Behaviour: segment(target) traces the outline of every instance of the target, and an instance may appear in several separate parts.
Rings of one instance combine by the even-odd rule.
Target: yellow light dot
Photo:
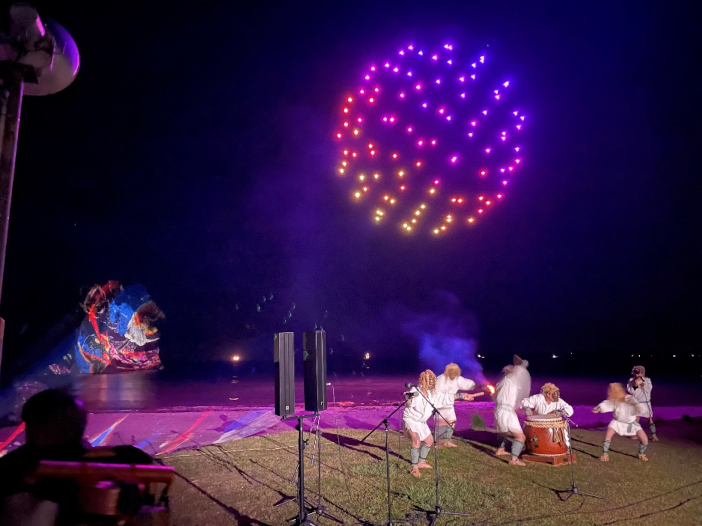
[[[360,176],[359,174],[359,179],[360,181],[364,181],[365,179],[365,175],[361,174]]]
[[[407,223],[403,223],[403,228],[408,228],[408,224]]]
[[[355,192],[354,196],[357,198],[360,198],[361,194],[360,192]]]
[[[364,187],[361,189],[365,192],[369,191],[368,190],[368,187]]]
[[[441,227],[441,230],[444,231],[446,230],[446,226],[445,225]]]
[[[344,174],[344,169],[342,168],[340,168],[339,171],[340,174]]]
[[[398,174],[398,176],[402,177],[403,175],[404,177],[404,171],[399,171]]]
[[[342,166],[346,167],[347,166],[347,162],[345,161],[343,161],[342,164]]]
[[[415,223],[416,225],[417,221],[416,219],[412,219],[411,221],[414,225]]]
[[[430,191],[430,194],[434,194],[435,193],[435,189],[433,187]]]
[[[358,129],[355,129],[354,131],[354,135],[359,135],[359,133],[360,133]]]
[[[423,204],[421,205],[420,206],[420,207],[422,210],[426,208],[426,206],[427,205]]]
[[[390,204],[395,204],[396,200],[393,198],[394,199],[390,199]]]
[[[408,226],[407,229],[407,231],[411,231],[412,229],[412,227]]]
[[[474,222],[474,218],[473,217],[469,217],[468,219],[468,223],[472,223]]]
[[[418,210],[419,211],[415,211],[415,215],[419,216],[421,212]]]
[[[439,229],[434,229],[434,234],[438,234],[439,233]]]
[[[343,153],[344,155],[348,155],[348,150],[344,150]]]
[[[376,222],[379,222],[381,218],[378,216],[375,217]]]
[[[375,180],[379,179],[380,175],[377,173],[375,173],[373,177],[375,178],[373,179],[377,179]]]

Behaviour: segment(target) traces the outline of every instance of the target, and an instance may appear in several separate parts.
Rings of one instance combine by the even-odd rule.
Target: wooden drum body
[[[568,454],[568,449],[566,435],[566,423],[561,417],[549,415],[531,415],[526,418],[524,431],[526,436],[526,446],[528,453],[532,455],[550,457],[564,455]]]

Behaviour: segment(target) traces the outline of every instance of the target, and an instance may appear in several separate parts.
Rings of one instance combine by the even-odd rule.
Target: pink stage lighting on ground
[[[369,211],[371,222],[377,225],[394,225],[405,234],[445,235],[460,225],[471,227],[481,221],[506,200],[506,186],[525,166],[523,134],[527,128],[523,108],[517,105],[513,90],[519,86],[501,71],[487,53],[462,54],[455,43],[444,43],[432,49],[421,50],[413,44],[390,54],[391,61],[378,62],[385,67],[369,66],[358,75],[358,86],[343,95],[340,101],[339,118],[334,134],[340,158],[334,172],[346,183],[351,200]]]

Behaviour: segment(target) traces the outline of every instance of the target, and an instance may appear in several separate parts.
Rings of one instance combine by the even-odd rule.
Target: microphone
[[[413,384],[409,382],[408,382],[404,384],[407,389],[409,389],[417,387],[418,389],[418,386]]]

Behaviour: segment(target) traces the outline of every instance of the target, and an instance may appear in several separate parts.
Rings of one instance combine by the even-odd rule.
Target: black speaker
[[[326,379],[327,375],[326,354],[326,335],[324,331],[311,331],[303,333],[303,345],[305,410],[318,412],[327,409],[327,400]]]
[[[275,333],[274,342],[275,388],[275,414],[282,417],[286,417],[295,413],[295,388],[294,365],[294,333],[291,332]]]

